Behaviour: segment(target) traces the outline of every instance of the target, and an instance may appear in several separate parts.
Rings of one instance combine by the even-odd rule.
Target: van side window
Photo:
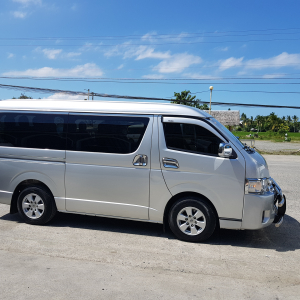
[[[219,145],[223,141],[218,137],[208,130],[200,126],[191,124],[179,123],[163,123],[164,130],[166,143],[167,147],[171,149],[197,153],[209,155],[218,155],[218,151]]]
[[[67,150],[91,152],[109,153],[126,154],[135,152],[139,146],[143,137],[149,122],[149,118],[143,117],[133,117],[111,116],[78,115],[77,115],[69,115],[68,134],[68,139],[72,140]]]
[[[32,113],[22,112],[10,113],[2,112],[0,115],[0,146],[29,148],[46,149],[65,150],[66,146],[66,131],[67,115],[55,114]]]

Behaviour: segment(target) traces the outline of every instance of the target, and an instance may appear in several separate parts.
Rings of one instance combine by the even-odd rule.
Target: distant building
[[[210,114],[212,116],[222,124],[225,126],[225,125],[229,126],[233,126],[240,125],[240,111],[236,110],[212,110]],[[207,111],[206,109],[205,112],[209,113],[208,109]]]

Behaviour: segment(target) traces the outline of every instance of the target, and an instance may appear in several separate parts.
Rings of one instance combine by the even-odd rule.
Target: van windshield
[[[210,121],[219,129],[224,132],[225,132],[226,135],[230,137],[231,140],[235,142],[236,141],[239,146],[244,147],[244,145],[234,134],[218,121],[214,118],[210,118]]]

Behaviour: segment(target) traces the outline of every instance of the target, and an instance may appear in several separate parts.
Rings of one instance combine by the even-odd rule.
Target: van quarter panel
[[[56,162],[40,161],[13,159],[6,159],[0,158],[0,169],[5,171],[0,172],[0,190],[5,191],[11,193],[10,196],[9,203],[5,204],[10,204],[12,194],[17,186],[22,182],[26,180],[31,179],[37,180],[45,184],[51,191],[54,197],[58,197],[64,199],[58,204],[58,208],[65,209],[64,200],[65,196],[64,181],[65,164],[62,162]]]

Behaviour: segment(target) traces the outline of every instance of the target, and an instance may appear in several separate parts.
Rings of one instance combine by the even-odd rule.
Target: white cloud
[[[107,57],[118,56],[123,56],[123,59],[131,58],[135,57],[135,60],[140,60],[148,58],[157,59],[165,59],[170,57],[171,56],[169,51],[164,52],[156,51],[153,47],[147,46],[135,46],[130,43],[125,43],[123,44],[114,46],[103,54]]]
[[[160,74],[151,74],[147,75],[143,75],[142,78],[147,79],[163,79],[164,77],[164,75]]]
[[[52,60],[57,58],[57,57],[62,51],[62,49],[43,49],[42,51],[44,54],[48,59],[52,59]]]
[[[225,52],[229,50],[229,47],[218,47],[215,49],[223,52]]]
[[[8,57],[7,58],[9,59],[14,57],[15,55],[12,53],[8,53]]]
[[[231,57],[225,60],[220,60],[219,63],[219,69],[223,71],[224,70],[235,67],[240,67],[242,64],[242,60],[243,62],[244,57],[238,58]]]
[[[248,60],[245,65],[245,68],[250,69],[257,69],[272,68],[291,67],[295,67],[299,68],[300,66],[300,54],[288,54],[287,52],[283,52],[277,56],[271,57],[273,58],[263,59],[256,59]]]
[[[238,58],[231,57],[225,60],[221,60],[218,62],[220,70],[225,70],[230,68],[239,67],[245,67],[237,75],[244,75],[250,70],[260,70],[270,68],[277,68],[289,67],[300,68],[300,54],[291,54],[284,52],[274,57],[264,59],[258,58],[248,60],[244,60],[244,57]],[[272,74],[274,75],[269,76],[276,76],[276,74]]]
[[[100,49],[99,46],[100,45],[103,43],[99,43],[98,45],[94,45],[93,43],[85,43],[80,49],[79,47],[79,51],[96,51]]]
[[[152,42],[152,43],[160,41],[164,41],[168,40],[170,42],[177,42],[181,40],[186,37],[187,37],[191,36],[187,33],[174,34],[172,35],[164,34],[160,35],[156,33],[158,32],[150,32],[141,37],[141,40],[144,41]]]
[[[18,11],[14,11],[13,14],[14,17],[17,18],[23,19],[24,18],[27,16],[27,12]]]
[[[169,56],[171,56],[169,51],[165,52],[155,52],[154,49],[147,46],[140,46],[139,48],[134,55],[137,56],[135,60],[139,60],[147,58],[162,59],[166,59],[171,57]]]
[[[220,77],[209,75],[205,75],[197,73],[185,73],[182,75],[186,78],[197,79],[219,79]]]
[[[150,32],[146,34],[141,37],[141,40],[146,41],[152,41],[154,40],[156,35],[157,35],[157,32],[153,31],[151,32]]]
[[[64,55],[68,58],[73,58],[81,55],[83,53],[79,52],[69,52]]]
[[[70,100],[83,100],[87,98],[87,96],[83,95],[73,95],[62,93],[56,93],[46,98],[43,99],[53,99]]]
[[[122,69],[124,66],[124,64],[122,64],[116,68],[119,70]]]
[[[157,66],[152,69],[154,70],[158,70],[159,73],[179,73],[183,71],[186,68],[194,64],[198,64],[202,62],[202,61],[201,57],[185,53],[179,53],[181,54],[176,54],[172,55],[168,58],[160,62]]]
[[[33,4],[37,5],[38,4],[42,4],[42,0],[13,0],[13,2],[19,3],[25,6],[27,6]]]
[[[283,73],[277,73],[275,74],[266,74],[261,77],[263,78],[270,79],[284,77],[287,75]]]
[[[76,9],[77,11],[78,5],[77,4],[73,4],[71,7],[71,10],[75,11]]]
[[[49,59],[53,60],[59,58],[68,58],[72,59],[72,58],[80,56],[83,53],[79,52],[70,52],[64,53],[62,49],[50,49],[44,48],[46,49],[41,49],[41,47],[37,47],[34,51],[39,52],[37,53],[42,53]]]
[[[30,69],[23,71],[12,71],[4,73],[3,74],[3,75],[8,76],[21,76],[44,77],[100,77],[104,74],[103,72],[96,64],[92,63],[88,63],[83,65],[79,65],[73,68],[69,69],[61,69],[57,68],[45,67],[38,69]]]

